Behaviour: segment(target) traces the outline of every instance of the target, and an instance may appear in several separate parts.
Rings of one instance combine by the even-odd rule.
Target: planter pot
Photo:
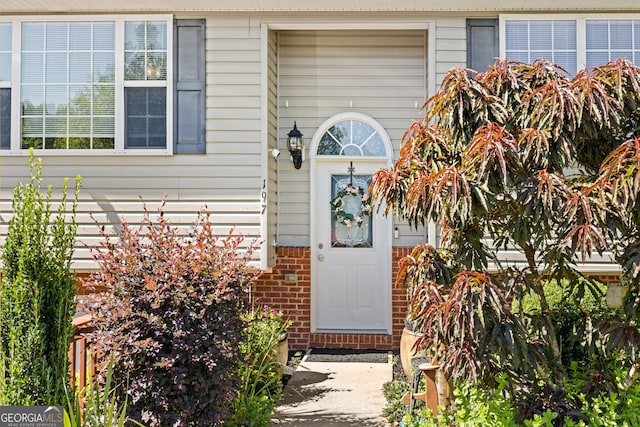
[[[415,349],[415,344],[421,337],[423,333],[414,331],[410,322],[405,322],[405,327],[402,332],[400,344],[400,357],[403,370],[409,381],[411,381],[413,372],[413,368],[410,360],[420,352],[422,357],[425,352]],[[435,383],[435,387],[437,394],[437,405],[440,406],[448,407],[451,399],[451,393],[453,389],[453,385],[450,380],[441,369],[436,369],[434,372],[435,377],[432,379]]]
[[[288,335],[285,331],[281,336],[277,346],[277,360],[283,367],[286,366],[288,359],[289,346],[288,345]]]
[[[411,380],[412,371],[411,358],[416,355],[417,351],[415,348],[415,344],[419,339],[422,335],[422,333],[413,331],[405,326],[402,332],[400,343],[400,355],[401,363],[402,367],[407,379]]]

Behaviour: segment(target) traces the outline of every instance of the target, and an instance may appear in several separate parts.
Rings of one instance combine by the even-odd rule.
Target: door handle
[[[324,256],[323,254],[319,254],[318,256],[318,260],[320,261],[324,261]]]

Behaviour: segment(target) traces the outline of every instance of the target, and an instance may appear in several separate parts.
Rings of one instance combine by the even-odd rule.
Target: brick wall
[[[263,273],[252,290],[251,295],[254,304],[269,305],[274,308],[285,312],[285,316],[293,320],[293,324],[289,330],[289,349],[307,349],[310,343],[311,293],[310,248],[300,247],[278,247],[276,265],[270,273]],[[290,280],[295,278],[295,283],[286,283],[287,276]]]
[[[413,248],[393,248],[392,253],[392,281],[393,285],[392,294],[392,309],[393,313],[392,317],[393,331],[393,350],[399,349],[401,335],[404,328],[404,324],[407,312],[408,303],[407,298],[407,288],[395,285],[395,279],[398,273],[400,260],[404,257],[410,254]]]
[[[392,276],[390,281],[392,285],[392,335],[360,334],[311,333],[311,292],[310,247],[278,247],[276,265],[271,272],[262,274],[252,290],[251,295],[252,303],[260,305],[268,304],[276,309],[283,310],[288,318],[294,320],[289,332],[289,345],[291,349],[304,350],[311,347],[327,348],[398,350],[405,317],[407,305],[406,288],[394,286],[400,259],[410,253],[413,248],[392,248]],[[596,275],[597,278],[605,283],[616,283],[620,281],[619,275]],[[87,274],[78,274],[79,294],[92,292],[82,285],[87,278]]]
[[[616,274],[592,274],[594,275],[589,275],[591,276],[602,282],[606,284],[616,283],[620,283],[621,278],[620,275]]]
[[[311,333],[311,301],[310,248],[292,247],[278,247],[276,265],[270,273],[263,273],[252,291],[253,303],[261,305],[266,304],[285,312],[286,316],[293,320],[293,325],[289,330],[289,348],[294,349],[306,349],[310,347],[329,348],[394,350],[398,348],[406,311],[406,291],[393,285],[392,296],[392,335],[362,334]],[[393,282],[397,273],[399,259],[410,252],[412,248],[393,248],[393,265],[391,282]]]

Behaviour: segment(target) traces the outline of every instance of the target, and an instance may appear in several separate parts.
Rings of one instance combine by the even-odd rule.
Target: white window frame
[[[613,13],[609,14],[605,13],[601,14],[563,14],[556,13],[552,14],[501,14],[499,17],[499,28],[500,58],[506,58],[506,21],[515,20],[525,20],[529,21],[540,20],[572,20],[576,22],[576,57],[577,61],[576,68],[578,71],[586,67],[586,21],[593,20],[640,20],[640,14],[634,13],[627,14]]]
[[[11,91],[11,150],[0,150],[0,156],[7,155],[23,155],[29,151],[21,148],[21,108],[20,104],[21,96],[20,90],[21,62],[21,33],[22,23],[31,21],[50,22],[98,21],[115,23],[115,110],[114,149],[34,149],[35,156],[64,156],[73,155],[86,156],[109,155],[173,155],[173,107],[174,76],[173,53],[173,16],[165,14],[141,14],[139,15],[68,15],[52,16],[40,15],[5,17],[0,18],[0,22],[12,22],[12,71],[10,84],[0,82],[0,87],[9,87]],[[162,148],[125,149],[125,99],[124,95],[125,87],[166,87],[166,146]],[[166,80],[124,81],[124,34],[126,21],[166,21],[167,29],[167,37]]]

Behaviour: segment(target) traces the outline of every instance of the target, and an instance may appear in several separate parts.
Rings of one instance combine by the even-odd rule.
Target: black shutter
[[[494,64],[499,55],[499,42],[498,19],[467,19],[467,67],[477,71],[485,71],[489,66]]]
[[[174,154],[194,154],[205,153],[206,148],[205,133],[205,97],[206,89],[205,60],[205,19],[195,20],[175,20],[174,27]]]

